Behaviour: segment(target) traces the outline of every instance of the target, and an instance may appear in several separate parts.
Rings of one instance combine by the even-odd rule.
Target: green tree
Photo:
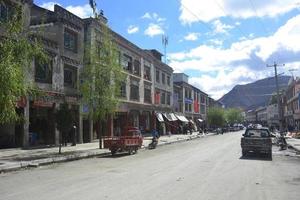
[[[16,102],[22,98],[34,93],[34,86],[33,82],[28,80],[28,76],[33,70],[31,66],[33,59],[38,57],[45,61],[45,55],[41,46],[38,41],[29,34],[28,30],[24,29],[26,20],[22,12],[21,6],[14,5],[13,10],[10,10],[7,20],[0,21],[0,28],[4,30],[0,36],[0,112],[0,124],[11,123],[15,122],[21,119],[19,115],[16,112]],[[0,3],[4,3],[7,1],[0,0]]]
[[[84,67],[81,76],[82,83],[80,89],[81,87],[82,98],[83,104],[89,106],[89,112],[88,114],[89,118],[102,124],[102,132],[104,131],[103,126],[104,122],[108,119],[108,117],[114,114],[117,108],[119,101],[121,84],[124,80],[125,76],[119,62],[119,52],[117,46],[114,41],[112,34],[106,23],[99,19],[99,14],[96,13],[96,9],[94,9],[95,19],[98,21],[101,37],[100,41],[97,41],[96,34],[91,40],[90,44],[86,42],[85,50]],[[97,129],[99,136],[99,145],[102,149],[101,135],[100,131]]]
[[[62,143],[64,143],[69,133],[72,128],[73,120],[71,111],[68,107],[68,105],[67,103],[63,103],[62,105],[61,103],[59,110],[55,113],[57,128],[59,131],[59,154],[61,153],[61,149]]]
[[[208,110],[207,116],[208,122],[211,127],[222,127],[225,123],[225,114],[223,109],[222,108],[214,107]]]
[[[239,123],[243,122],[244,121],[241,110],[236,108],[230,108],[226,110],[225,113],[226,122],[230,124]]]

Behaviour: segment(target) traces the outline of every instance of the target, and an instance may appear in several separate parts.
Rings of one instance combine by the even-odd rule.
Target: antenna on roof
[[[164,48],[164,58],[166,65],[167,63],[167,57],[166,48],[168,44],[168,36],[166,35],[162,35],[162,44]]]

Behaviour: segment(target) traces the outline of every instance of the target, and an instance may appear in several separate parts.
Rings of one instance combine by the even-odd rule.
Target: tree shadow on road
[[[272,157],[268,157],[270,156],[263,154],[251,153],[246,154],[248,155],[242,156],[238,159],[245,160],[253,160],[268,161],[272,161]]]

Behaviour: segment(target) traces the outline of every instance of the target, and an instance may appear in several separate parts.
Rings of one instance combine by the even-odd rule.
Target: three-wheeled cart
[[[118,152],[126,152],[126,150],[129,154],[136,153],[137,153],[138,149],[142,146],[143,140],[143,138],[139,129],[135,127],[130,127],[132,128],[128,128],[126,132],[121,136],[117,136],[107,137],[104,138],[104,148],[108,148],[111,152],[113,156],[115,154]]]

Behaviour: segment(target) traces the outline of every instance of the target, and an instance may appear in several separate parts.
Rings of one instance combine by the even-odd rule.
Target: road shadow
[[[249,152],[251,153],[246,154],[248,155],[242,156],[238,159],[245,160],[254,160],[267,161],[271,161],[273,160],[272,157],[267,156],[269,155],[263,154],[253,153]]]
[[[128,152],[120,152],[122,153],[117,153],[113,155],[111,154],[100,156],[97,157],[99,158],[120,158],[129,156],[136,155],[134,154],[129,155]]]

